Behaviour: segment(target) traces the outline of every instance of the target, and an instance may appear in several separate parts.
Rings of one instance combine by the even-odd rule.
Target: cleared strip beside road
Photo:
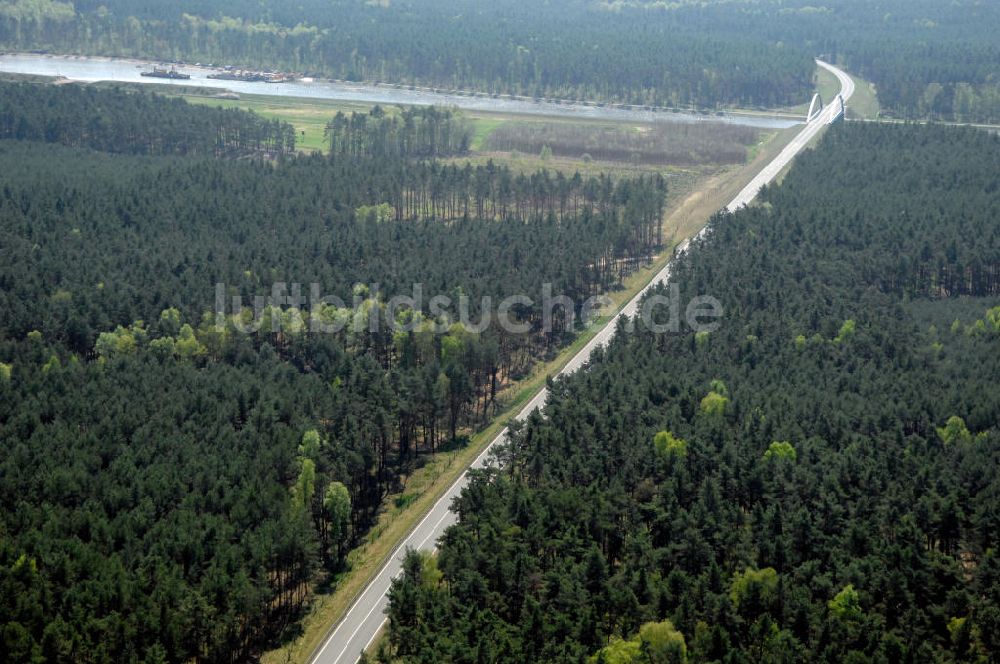
[[[457,517],[450,509],[452,502],[469,482],[468,473],[464,473],[435,504],[419,524],[398,547],[375,577],[358,597],[312,658],[313,664],[352,664],[360,658],[360,653],[370,646],[386,621],[384,613],[388,605],[388,591],[392,582],[402,571],[402,561],[407,549],[434,551],[438,539]],[[821,129],[835,118],[840,106],[830,99],[827,107],[794,138],[790,144],[750,182],[725,209],[732,211],[740,208],[754,199],[762,186],[772,181],[815,136]],[[644,296],[651,290],[668,279],[672,267],[669,263],[601,329],[564,367],[560,375],[572,373],[585,365],[594,350],[606,344],[614,334],[621,317],[634,317]],[[841,82],[841,94],[846,103],[854,91],[853,81],[846,73],[824,62],[817,61],[818,65],[832,72]],[[506,439],[508,431],[505,427],[470,467],[477,470],[484,467],[492,450]],[[543,388],[516,416],[522,420],[544,405],[548,391]],[[680,252],[687,250],[688,240],[679,247]],[[697,237],[705,234],[706,226]]]

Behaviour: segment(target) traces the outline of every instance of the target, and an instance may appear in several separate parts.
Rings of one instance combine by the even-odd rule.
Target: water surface
[[[32,54],[0,54],[0,72],[59,77],[82,82],[109,81],[227,89],[237,93],[397,105],[446,105],[469,110],[541,115],[588,119],[601,119],[643,122],[720,122],[766,129],[782,129],[797,125],[799,121],[770,116],[734,115],[703,115],[692,113],[647,110],[635,107],[617,108],[517,99],[472,96],[392,87],[321,80],[274,83],[214,80],[206,77],[216,70],[190,65],[177,66],[178,71],[191,75],[190,80],[177,80],[142,77],[140,73],[151,69],[152,63],[135,60],[77,56],[59,56]]]

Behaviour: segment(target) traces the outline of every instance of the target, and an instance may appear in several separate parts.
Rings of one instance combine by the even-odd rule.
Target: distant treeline
[[[514,428],[510,443],[498,452],[504,466],[479,472],[454,505],[460,521],[443,535],[436,558],[411,554],[391,592],[388,638],[379,662],[824,662],[990,662],[1000,653],[1000,521],[997,510],[1000,491],[1000,310],[995,275],[1000,262],[1000,138],[976,131],[937,127],[842,124],[832,129],[817,149],[801,156],[783,183],[764,194],[766,204],[715,218],[706,240],[676,262],[673,274],[681,303],[709,293],[726,311],[717,330],[655,334],[639,323],[635,334],[622,333],[591,358],[589,369],[553,382],[545,412]]]
[[[1000,48],[995,33],[1000,21],[1000,3],[965,0],[944,3],[937,0],[842,0],[825,4],[807,0],[777,0],[695,3],[665,3],[654,0],[623,0],[621,11],[636,10],[649,22],[682,25],[692,32],[710,31],[717,36],[737,34],[743,39],[749,36],[767,43],[779,43],[792,52],[804,52],[841,64],[852,73],[874,82],[883,113],[902,118],[933,118],[972,122],[1000,122]]]
[[[388,114],[379,106],[375,106],[367,114],[357,113],[346,115],[340,112],[327,124],[325,131],[331,158],[356,157],[390,158],[431,158],[463,154],[468,151],[472,137],[472,128],[468,122],[450,110],[432,106],[400,108],[398,115]]]
[[[0,82],[0,138],[54,143],[115,153],[142,155],[208,155],[287,154],[295,151],[295,130],[291,125],[277,120],[268,120],[241,110],[192,105],[181,99],[119,89],[98,90],[74,84],[54,85]]]
[[[882,108],[891,116],[909,119],[927,118],[965,122],[1000,123],[1000,46],[993,40],[984,43],[979,39],[962,36],[941,44],[918,39],[913,43],[894,41],[896,49],[886,49],[884,44],[866,43],[853,46],[844,56],[845,62],[859,74],[874,81]],[[976,8],[965,8],[975,16],[996,5],[985,3]],[[995,25],[1000,18],[997,12],[982,25]]]
[[[597,160],[660,165],[693,166],[703,164],[738,164],[746,161],[748,147],[756,141],[760,132],[753,128],[721,123],[659,123],[640,128],[560,123],[506,123],[494,130],[485,143],[488,150],[515,151],[537,155],[547,146],[553,155],[573,158],[590,157]]]
[[[380,174],[376,181],[381,200],[391,211],[390,217],[397,221],[417,220],[446,221],[523,221],[556,225],[600,218],[614,224],[606,231],[616,238],[601,255],[603,259],[574,283],[572,294],[576,296],[613,287],[630,270],[627,266],[650,257],[649,252],[662,245],[662,217],[666,184],[662,177],[645,175],[630,179],[617,180],[605,175],[584,178],[577,173],[568,177],[561,172],[538,171],[530,174],[516,173],[510,168],[490,161],[484,165],[420,163]]]
[[[809,0],[694,2],[556,0],[529,6],[518,0],[419,0],[380,2],[179,1],[81,0],[73,4],[49,0],[9,0],[0,4],[0,44],[10,49],[164,58],[288,69],[352,80],[367,80],[504,94],[712,108],[724,105],[761,106],[795,105],[808,101],[814,56],[826,56],[875,82],[884,110],[901,117],[934,117],[970,121],[1000,121],[1000,56],[994,32],[1000,21],[1000,7],[996,2],[920,0],[843,0],[825,5]]]
[[[435,0],[379,2],[260,2],[175,2],[82,1],[74,5],[47,0],[17,0],[0,11],[0,42],[4,47],[176,59],[288,69],[350,80],[378,81],[481,92],[570,99],[591,99],[663,106],[773,105],[794,104],[808,96],[813,65],[808,53],[734,33],[721,36],[710,30],[691,31],[673,21],[650,21],[643,12],[620,11],[577,0],[528,5],[516,0],[483,3],[470,0]]]

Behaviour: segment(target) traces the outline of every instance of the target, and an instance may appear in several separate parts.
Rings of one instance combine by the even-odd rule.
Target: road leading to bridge
[[[770,183],[817,134],[823,127],[831,123],[837,116],[841,109],[837,99],[826,100],[826,106],[782,151],[779,155],[757,174],[727,207],[727,211],[734,211],[746,205],[754,199],[764,185]],[[850,76],[841,70],[827,63],[817,60],[818,65],[834,74],[839,80],[841,87],[840,95],[846,103],[854,93],[855,85]]]
[[[402,571],[402,561],[407,549],[434,551],[438,539],[457,517],[450,509],[453,499],[460,494],[469,481],[468,473],[464,473],[435,504],[419,524],[398,547],[375,577],[357,598],[312,658],[313,664],[354,664],[375,639],[386,620],[384,613],[388,603],[387,594],[392,582]],[[823,128],[835,119],[840,109],[838,100],[829,100],[824,110],[808,123],[789,145],[752,180],[725,209],[733,211],[751,202],[764,184],[769,184]],[[647,292],[668,279],[672,267],[669,263],[600,330],[591,341],[566,364],[560,375],[572,373],[584,366],[594,350],[608,342],[616,331],[619,319],[634,316],[639,310],[639,304]],[[841,83],[841,95],[846,103],[854,91],[853,81],[846,73],[824,62],[817,61],[818,65],[835,74]],[[506,427],[470,466],[475,469],[484,468],[491,450],[507,439]],[[542,408],[547,397],[547,390],[543,388],[516,416],[524,420],[532,411]],[[678,249],[681,253],[688,248],[690,241],[685,241]],[[704,236],[706,227],[696,237]]]

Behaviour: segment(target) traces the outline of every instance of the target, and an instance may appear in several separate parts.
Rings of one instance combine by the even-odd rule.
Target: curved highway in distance
[[[726,211],[734,211],[752,201],[764,185],[770,183],[816,135],[822,127],[834,121],[841,110],[838,99],[831,99],[820,113],[784,148],[782,152],[759,173],[737,196],[727,207]],[[855,87],[853,79],[843,71],[827,63],[817,60],[818,65],[834,74],[838,78],[841,87],[840,96],[846,103],[853,94]]]
[[[435,504],[424,518],[392,554],[375,577],[358,597],[312,657],[312,664],[354,664],[375,639],[386,621],[384,613],[388,605],[388,592],[392,582],[402,571],[402,561],[407,549],[435,551],[437,539],[458,519],[450,509],[453,500],[469,482],[468,473],[464,473]],[[762,186],[772,181],[783,168],[827,125],[836,120],[841,110],[838,100],[830,100],[826,107],[748,184],[726,208],[730,212],[744,206],[754,199]],[[599,331],[592,340],[569,361],[559,375],[575,372],[586,363],[594,350],[608,342],[616,331],[620,317],[635,317],[642,299],[650,290],[669,279],[671,267],[670,262]],[[845,72],[817,59],[817,64],[835,75],[840,80],[842,98],[846,102],[854,92],[854,82]],[[505,440],[508,431],[505,427],[470,466],[477,469],[485,466],[491,450]],[[544,406],[548,391],[544,387],[516,416],[524,420],[531,412]],[[687,251],[689,240],[677,247],[679,252]],[[695,238],[702,237],[708,229],[707,225]]]

